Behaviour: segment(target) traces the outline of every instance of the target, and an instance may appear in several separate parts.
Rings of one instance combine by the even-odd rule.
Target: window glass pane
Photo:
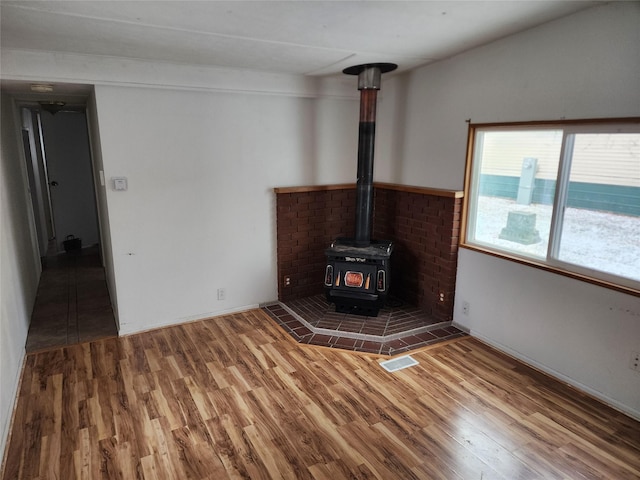
[[[557,174],[563,135],[562,130],[477,130],[475,142],[473,181],[467,241],[494,247],[531,257],[546,259]]]
[[[618,133],[602,133],[598,134],[575,134],[567,197],[561,236],[559,255],[559,260],[640,281],[640,134]]]

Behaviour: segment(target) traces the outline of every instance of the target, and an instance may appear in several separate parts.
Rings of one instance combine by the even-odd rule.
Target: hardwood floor
[[[255,310],[119,338],[111,338],[27,355],[12,432],[5,457],[4,480],[25,479],[314,479],[331,480],[348,479],[635,479],[640,478],[640,423],[468,337],[410,353],[420,364],[391,374],[377,365],[384,357],[297,344],[278,328],[265,313]]]

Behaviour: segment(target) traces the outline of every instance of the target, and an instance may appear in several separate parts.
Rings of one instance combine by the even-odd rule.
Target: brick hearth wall
[[[326,187],[329,189],[277,194],[277,259],[279,300],[283,301],[315,295],[323,292],[325,261],[324,251],[337,236],[354,236],[354,226],[356,195],[355,188]],[[285,277],[289,279],[289,286],[285,285]]]
[[[435,319],[446,321],[452,320],[458,247],[458,240],[462,200],[461,193],[375,183],[373,238],[393,241],[395,246],[391,259],[391,295],[420,308]],[[323,281],[325,262],[324,251],[337,236],[354,237],[356,193],[354,184],[323,187],[276,188],[277,218],[277,260],[279,301],[285,301],[324,293]]]

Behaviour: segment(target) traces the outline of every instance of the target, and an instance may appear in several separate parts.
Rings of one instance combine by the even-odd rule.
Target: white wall
[[[631,351],[640,352],[640,300],[635,297],[501,259],[461,248],[456,293],[455,322],[485,341],[604,400],[635,417],[640,419],[640,374],[629,369]],[[465,301],[470,303],[469,316],[462,315],[460,303]]]
[[[474,123],[632,116],[640,114],[639,64],[640,31],[637,27],[640,14],[640,2],[615,2],[608,5],[593,8],[471,51],[448,60],[425,67],[410,74],[407,81],[408,93],[405,97],[407,115],[398,160],[402,183],[458,190],[463,188],[468,118]]]
[[[50,217],[48,209],[49,205],[48,198],[44,195],[46,182],[43,165],[41,159],[39,144],[40,137],[34,115],[30,109],[26,108],[21,108],[21,116],[23,133],[26,134],[28,141],[23,140],[23,148],[27,161],[27,167],[29,182],[29,188],[31,193],[33,210],[36,221],[36,229],[38,233],[38,240],[39,252],[41,257],[45,257],[48,247],[48,242],[50,235]]]
[[[242,309],[277,298],[275,258],[275,187],[308,184],[355,182],[358,120],[358,94],[354,77],[312,78],[130,60],[15,50],[2,50],[2,77],[15,80],[84,83],[94,84],[92,128],[98,128],[100,157],[108,185],[99,188],[101,225],[108,225],[110,243],[103,248],[112,298],[116,304],[121,333],[130,333],[173,323]],[[130,186],[128,192],[114,192],[109,182],[113,176],[127,176]],[[226,300],[217,300],[217,288],[226,288]],[[110,252],[114,275],[109,275]]]
[[[112,306],[117,325],[119,325],[118,306],[117,300],[116,281],[114,273],[113,258],[113,253],[111,241],[111,233],[108,208],[106,197],[106,190],[104,187],[104,169],[102,157],[102,150],[100,138],[100,128],[96,113],[97,109],[94,92],[92,91],[87,103],[86,113],[90,147],[93,164],[93,181],[96,198],[97,214],[101,241],[100,245],[102,262],[105,269],[106,280]]]
[[[17,136],[20,131],[11,99],[3,93],[0,99],[0,259],[0,453],[4,451],[23,362],[29,322],[35,298],[39,276],[41,272],[33,220],[33,212],[26,188],[27,182],[24,160],[20,153],[21,139]]]
[[[409,76],[406,133],[403,144],[400,169],[402,182],[440,188],[463,189],[467,129],[466,118],[476,123],[485,122],[640,116],[640,3],[615,2],[564,18],[419,70]],[[640,299],[539,270],[464,249],[460,251],[454,321],[480,338],[559,376],[640,419],[640,375],[628,369],[631,351],[640,351]],[[470,316],[461,315],[461,301],[470,302]]]
[[[346,159],[337,150],[344,148],[354,149],[357,142],[357,110],[353,118],[343,119],[344,106],[335,99],[316,99],[246,93],[196,92],[172,89],[96,86],[95,94],[104,172],[107,180],[106,192],[121,333],[127,333],[254,306],[277,298],[275,255],[275,198],[272,188],[278,186],[354,181],[356,156]],[[128,178],[128,192],[114,191],[109,180],[117,175]],[[217,300],[218,288],[226,289],[226,300]]]

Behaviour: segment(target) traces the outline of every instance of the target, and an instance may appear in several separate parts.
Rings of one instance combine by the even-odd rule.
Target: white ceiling
[[[304,75],[333,75],[352,65],[375,62],[396,62],[401,72],[439,60],[500,38],[601,3],[597,1],[536,0],[488,1],[132,1],[0,1],[0,44],[2,48],[54,51],[143,59],[184,64],[215,66]]]

